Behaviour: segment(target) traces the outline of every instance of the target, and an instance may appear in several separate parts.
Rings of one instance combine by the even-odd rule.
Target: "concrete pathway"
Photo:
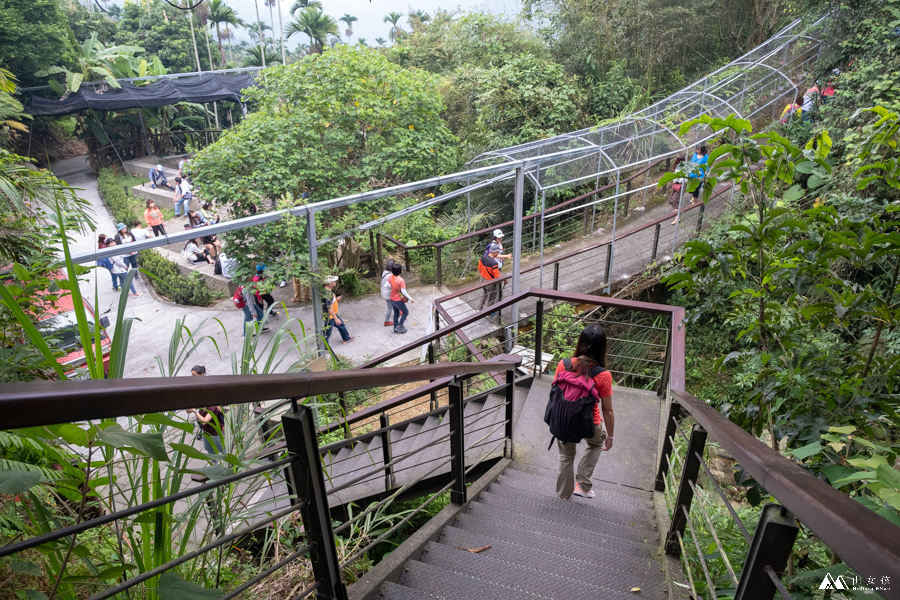
[[[194,332],[204,319],[210,319],[200,333],[213,336],[222,354],[207,339],[178,374],[188,376],[191,365],[204,364],[210,374],[231,374],[231,353],[241,354],[243,312],[233,306],[231,298],[227,298],[211,308],[186,307],[169,302],[155,295],[146,283],[138,281],[135,288],[144,295],[137,298],[129,297],[125,316],[137,319],[132,328],[125,371],[126,378],[159,376],[155,356],[166,360],[176,320],[185,317],[187,326]],[[393,334],[391,328],[383,326],[385,304],[379,295],[346,299],[340,303],[340,312],[355,340],[347,345],[341,345],[338,331],[331,334],[335,352],[359,364],[370,358],[379,356],[425,335],[430,319],[431,299],[447,293],[431,286],[409,289],[416,303],[411,305],[406,335]],[[57,176],[79,189],[79,196],[90,202],[94,212],[96,225],[89,234],[75,234],[70,239],[72,253],[93,251],[99,233],[115,235],[115,222],[99,197],[96,178],[83,156],[56,162],[51,169]],[[109,273],[104,269],[96,269],[82,279],[81,289],[100,315],[108,316],[114,326],[119,294],[112,291]],[[302,322],[303,327],[296,323],[289,327],[300,339],[304,326],[309,336],[314,332],[313,313],[310,303],[301,304],[289,302],[293,289],[289,283],[285,288],[276,288],[275,300],[287,302],[289,316]],[[269,355],[264,346],[278,327],[285,322],[285,312],[279,307],[280,316],[271,322],[270,332],[260,335],[258,358]],[[314,349],[314,341],[309,338],[308,350]],[[299,358],[300,352],[294,348],[292,355]],[[400,357],[396,361],[408,360],[413,357]],[[289,350],[283,347],[280,354]]]

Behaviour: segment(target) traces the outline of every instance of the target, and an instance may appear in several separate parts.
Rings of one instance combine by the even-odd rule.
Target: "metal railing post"
[[[505,424],[506,447],[506,458],[514,459],[513,427],[514,405],[515,369],[506,371],[505,403],[506,402],[505,410],[506,426]]]
[[[795,519],[783,506],[771,504],[764,507],[755,531],[737,589],[733,600],[769,600],[775,597],[776,587],[765,570],[768,566],[777,574],[782,574],[785,570],[799,529]]]
[[[676,499],[670,527],[666,540],[665,551],[668,556],[679,558],[681,554],[679,542],[679,536],[683,536],[687,522],[686,512],[689,512],[694,494],[692,484],[696,483],[701,463],[699,456],[702,456],[707,436],[707,432],[700,425],[694,425],[688,446],[687,453]]]
[[[680,412],[680,405],[673,401],[670,405],[668,413],[668,417],[660,460],[655,483],[655,490],[661,492],[665,491],[665,481],[669,466],[669,459],[673,450],[673,439],[677,425],[676,419]]]
[[[394,471],[392,463],[392,450],[390,437],[390,433],[387,429],[390,425],[388,414],[383,412],[380,416],[380,428],[384,430],[381,435],[382,443],[382,452],[384,464],[388,465],[385,469],[385,485],[386,491],[393,489],[396,484]]]
[[[653,247],[651,259],[651,263],[655,262],[657,257],[659,239],[660,235],[660,229],[661,225],[659,222],[655,225],[655,229]]]
[[[605,268],[604,281],[607,294],[611,286],[610,277],[611,266],[612,260],[612,245],[610,242],[607,246],[607,254],[605,264]]]
[[[543,308],[544,306],[543,299],[539,299],[536,304],[535,327],[535,339],[533,369],[533,375],[539,379],[543,370],[542,365],[542,345],[543,323]]]
[[[434,342],[430,342],[427,347],[427,358],[429,364],[435,364],[435,359]],[[438,407],[437,392],[438,391],[434,390],[430,392],[430,410],[434,410]],[[434,379],[430,379],[430,382],[434,382]]]
[[[436,281],[438,288],[442,287],[443,282],[442,269],[442,247],[437,246],[435,247],[436,257]]]
[[[626,190],[624,212],[624,217],[627,217],[629,211],[631,194],[632,186],[632,182],[630,178],[626,183]]]
[[[376,238],[378,270],[383,272],[385,263],[383,256],[383,242],[382,233],[377,233]]]
[[[554,263],[553,283],[552,290],[558,290],[559,280],[559,276],[560,264],[558,261]]]
[[[351,433],[349,424],[346,420],[349,412],[348,409],[345,392],[339,392],[338,396],[339,398],[339,405],[341,409],[344,422],[345,439],[349,439],[351,437]]]
[[[324,356],[326,351],[324,339],[324,326],[321,297],[317,283],[311,280],[310,286],[317,350],[319,356]],[[310,272],[315,274],[318,269],[317,245],[315,215],[314,211],[307,213],[307,229],[309,248],[309,252]]]
[[[451,475],[456,481],[451,489],[451,502],[455,504],[464,504],[467,499],[467,491],[465,477],[465,454],[463,404],[463,395],[462,386],[458,378],[454,378],[448,387],[450,409],[449,414],[449,425],[451,432],[450,442],[451,456]]]
[[[308,406],[294,404],[293,410],[282,417],[285,439],[289,453],[295,456],[291,465],[292,477],[299,495],[308,502],[300,510],[308,541],[316,548],[309,554],[315,578],[320,585],[316,597],[331,600],[348,600],[347,591],[341,580],[340,563],[335,545],[332,524],[312,413]]]
[[[410,253],[408,248],[406,248],[405,250],[404,248],[405,270],[407,272],[411,272],[410,269]]]
[[[516,167],[514,202],[514,228],[513,245],[511,295],[515,296],[520,290],[522,242],[524,187],[524,166]],[[518,303],[510,305],[510,313],[511,317],[510,324],[513,329],[513,336],[517,335],[517,323],[519,318]],[[499,283],[501,293],[497,295],[502,297],[502,283]],[[499,315],[503,311],[497,311]]]

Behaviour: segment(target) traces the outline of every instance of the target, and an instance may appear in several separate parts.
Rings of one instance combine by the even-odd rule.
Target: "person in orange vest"
[[[490,247],[487,255],[481,257],[478,266],[479,272],[482,279],[488,281],[495,280],[500,278],[500,267],[497,259],[501,250],[500,245],[494,244]],[[483,294],[479,308],[479,311],[483,310],[486,305],[493,305],[499,300],[500,284],[498,282],[483,287]]]

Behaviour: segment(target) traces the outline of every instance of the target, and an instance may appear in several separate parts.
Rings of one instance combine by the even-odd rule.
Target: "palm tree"
[[[309,44],[308,44],[304,42],[300,42],[297,47],[296,52],[302,55],[307,55],[309,52],[310,48]]]
[[[287,64],[286,60],[286,56],[284,38],[284,28],[282,18],[281,0],[277,0],[277,4],[279,13],[279,26],[281,46],[282,56],[282,64]]]
[[[279,19],[281,19],[280,0],[264,0],[265,4],[269,7],[270,11],[270,19],[272,23],[272,29],[274,32],[275,25],[273,13],[273,8],[277,3],[279,6]],[[285,61],[284,43],[283,26],[282,27],[281,41],[282,59],[282,63],[286,62]]]
[[[431,17],[424,10],[418,9],[420,10],[411,11],[408,17],[408,24],[415,30],[422,28],[425,24],[431,20]]]
[[[291,7],[289,12],[293,17],[299,10],[310,7],[317,8],[321,11],[323,7],[322,3],[318,0],[295,0]]]
[[[266,50],[264,55],[261,53],[262,47],[258,45],[252,45],[247,51],[247,55],[245,58],[243,63],[245,67],[256,66],[264,67],[267,65],[271,65],[279,62],[278,55],[274,52]]]
[[[367,42],[366,38],[364,38],[360,37],[359,39],[358,37],[358,44],[363,46],[367,46]]]
[[[233,9],[225,4],[225,0],[209,0],[208,4],[209,12],[209,21],[215,25],[221,62],[223,68],[227,62],[222,42],[223,36],[220,26],[221,24],[232,25],[238,25],[240,21]]]
[[[404,13],[392,12],[383,18],[383,23],[390,23],[391,27],[388,35],[391,42],[395,42],[398,36],[404,31],[398,24]]]
[[[350,13],[345,13],[339,20],[345,23],[347,26],[345,33],[349,42],[353,34],[352,25],[354,22],[358,21],[358,18],[349,14]]]
[[[193,11],[185,11],[187,15],[189,21],[194,51],[197,67],[197,72],[202,72],[196,40],[194,28],[194,18]],[[185,5],[185,6],[189,6],[186,3],[190,0],[185,0]]]
[[[374,40],[380,45],[378,46],[384,46],[386,42],[387,41],[380,37],[379,37]]]
[[[263,32],[262,22],[259,15],[259,11],[258,0],[254,0],[254,5],[256,10],[257,22],[257,27],[259,32],[260,48],[261,65],[264,69],[266,67],[265,54],[265,41],[264,37]]]
[[[235,38],[235,34],[233,30],[226,24],[221,34],[221,38],[226,40],[228,44],[228,51],[229,59],[232,63],[234,60],[234,54],[232,42]]]
[[[331,17],[322,13],[317,7],[305,7],[295,15],[294,20],[286,27],[286,33],[289,38],[295,34],[300,33],[308,35],[310,39],[311,51],[321,53],[327,41],[328,35],[339,35],[336,21]]]

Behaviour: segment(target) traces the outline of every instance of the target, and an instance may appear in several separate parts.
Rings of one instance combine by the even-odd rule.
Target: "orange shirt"
[[[146,222],[148,226],[160,225],[163,224],[163,217],[161,212],[159,208],[155,207],[154,209],[147,208],[144,214]]]
[[[594,384],[600,398],[612,396],[612,378],[610,370],[607,370],[594,377]],[[593,413],[593,420],[595,425],[601,424],[602,420],[599,402],[594,406]],[[564,361],[562,359],[558,364],[554,374],[554,378],[561,372],[565,371]],[[577,363],[577,359],[572,357],[571,362],[573,368]]]

